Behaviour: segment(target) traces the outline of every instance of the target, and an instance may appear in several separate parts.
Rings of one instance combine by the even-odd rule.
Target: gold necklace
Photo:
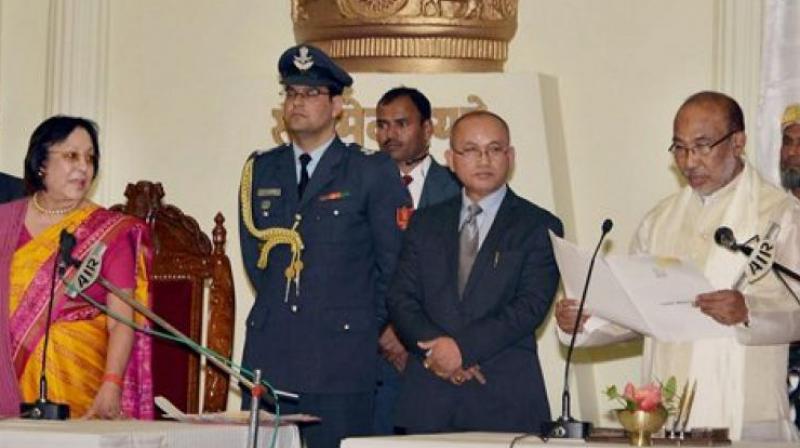
[[[80,203],[79,201],[72,205],[64,208],[56,209],[48,209],[42,206],[38,201],[38,192],[33,194],[32,199],[32,203],[35,209],[41,213],[47,215],[62,215],[67,213],[75,209]]]

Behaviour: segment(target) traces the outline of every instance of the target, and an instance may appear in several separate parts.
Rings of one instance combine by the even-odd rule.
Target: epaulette
[[[278,146],[266,149],[262,149],[256,150],[249,155],[248,160],[253,159],[257,157],[284,147],[288,145],[284,144],[283,144]]]
[[[368,147],[361,146],[360,149],[360,151],[364,154],[368,156],[376,154],[378,151],[374,149],[366,148]]]
[[[248,158],[248,160],[250,160],[254,159],[259,156],[267,152],[268,150],[263,149],[259,149],[252,152]]]

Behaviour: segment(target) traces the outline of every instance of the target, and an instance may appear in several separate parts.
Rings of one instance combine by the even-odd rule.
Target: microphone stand
[[[194,341],[144,305],[135,300],[126,292],[120,289],[99,275],[100,267],[100,257],[105,248],[99,245],[96,250],[89,254],[72,280],[76,281],[77,285],[70,281],[67,285],[68,295],[72,296],[81,295],[85,300],[83,289],[94,280],[129,306],[174,336],[194,351],[202,355],[200,351],[186,341]],[[252,397],[250,411],[248,435],[248,445],[256,448],[259,417],[259,399],[264,398],[271,404],[275,404],[275,399],[270,395],[265,393],[267,389],[260,383],[261,377],[260,371],[256,371],[255,381],[250,380],[242,374],[214,356],[206,356],[206,359],[247,387],[250,391]],[[288,392],[273,389],[274,395],[297,399],[299,395]]]
[[[49,344],[49,338],[57,275],[63,276],[69,261],[72,261],[71,252],[75,245],[75,237],[64,229],[61,233],[59,244],[59,253],[53,267],[49,300],[46,318],[46,325],[42,353],[39,387],[39,397],[35,402],[20,403],[20,416],[25,419],[46,420],[67,420],[70,416],[70,407],[66,404],[53,402],[48,399],[48,387],[46,374],[47,358],[47,351]]]
[[[98,277],[97,282],[106,289],[111,292],[136,311],[143,315],[153,322],[178,338],[185,341],[190,341],[191,339],[158,315],[144,305],[130,297],[126,292],[121,290],[103,277]],[[207,356],[207,360],[212,362],[216,366],[242,383],[255,394],[256,390],[259,396],[263,396],[270,404],[274,404],[274,399],[269,395],[263,393],[265,387],[248,379],[222,361],[212,356]],[[275,394],[293,398],[298,398],[297,394],[276,390]]]
[[[261,397],[256,395],[256,393],[263,393],[263,388],[257,391],[251,389],[250,412],[248,423],[248,431],[247,446],[255,448],[257,447],[258,434],[259,426],[258,422],[259,418],[259,401]],[[254,382],[259,385],[261,381],[261,369],[254,369]]]
[[[573,330],[565,364],[564,385],[562,395],[562,415],[554,421],[541,423],[542,438],[588,439],[593,423],[579,421],[571,416],[571,398],[569,390],[569,370],[578,330],[580,325],[592,273],[597,255],[604,239],[613,227],[613,222],[609,219],[605,219],[602,225],[602,234],[591,258]]]

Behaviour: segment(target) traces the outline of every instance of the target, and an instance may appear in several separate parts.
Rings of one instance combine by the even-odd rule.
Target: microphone
[[[47,396],[48,387],[46,373],[47,350],[49,343],[49,336],[55,292],[56,275],[63,276],[67,267],[78,264],[71,254],[76,244],[76,238],[66,229],[62,229],[59,238],[59,249],[57,258],[54,262],[48,306],[42,354],[39,387],[39,397],[35,402],[20,403],[21,418],[52,420],[67,420],[70,415],[70,407],[66,404],[51,402]]]
[[[613,221],[609,219],[605,219],[603,223],[601,228],[602,234],[600,242],[602,243],[602,240],[606,235],[608,233],[612,230],[613,226]]]
[[[739,247],[736,242],[733,231],[728,227],[723,226],[718,228],[715,232],[714,237],[716,244],[720,246],[728,249],[732,251],[737,251]],[[750,248],[744,247],[749,251],[745,255],[749,255]]]
[[[560,417],[554,421],[541,423],[542,438],[588,439],[592,426],[591,422],[582,422],[575,419],[571,416],[570,405],[571,399],[569,389],[569,370],[578,330],[580,324],[592,273],[599,250],[606,236],[613,229],[613,222],[609,219],[605,219],[602,224],[601,231],[601,236],[591,258],[572,334],[565,364],[564,383],[562,395],[562,412]]]
[[[61,277],[69,266],[77,266],[80,262],[72,257],[72,252],[76,244],[76,237],[66,229],[62,229],[59,239],[59,251],[58,264],[59,274]]]
[[[746,278],[752,283],[764,276],[770,269],[777,273],[784,274],[796,281],[800,282],[800,275],[780,264],[774,261],[776,246],[773,240],[780,228],[777,224],[771,223],[765,238],[759,242],[755,250],[745,244],[738,244],[732,230],[728,227],[720,227],[715,231],[714,238],[716,244],[729,250],[735,252],[741,252],[748,257],[748,264],[745,273]]]

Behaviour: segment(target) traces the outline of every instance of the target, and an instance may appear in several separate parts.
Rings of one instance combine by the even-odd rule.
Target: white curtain
[[[800,102],[800,0],[766,0],[764,5],[761,80],[761,89],[756,138],[756,160],[760,173],[776,185],[780,185],[779,166],[779,157],[781,138],[779,122],[784,109],[788,104]]]

